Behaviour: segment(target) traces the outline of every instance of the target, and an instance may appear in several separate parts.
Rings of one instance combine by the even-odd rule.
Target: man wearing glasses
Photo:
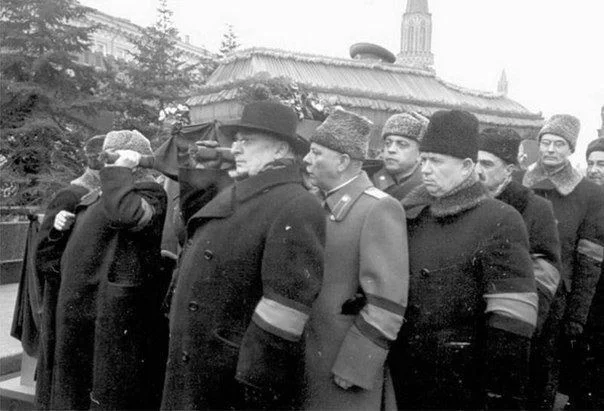
[[[580,129],[580,122],[576,117],[566,114],[557,114],[547,120],[539,133],[539,160],[527,170],[522,183],[552,202],[557,221],[561,245],[561,281],[551,306],[550,313],[541,334],[535,342],[537,346],[533,352],[539,353],[539,359],[532,359],[541,365],[533,377],[531,392],[535,395],[531,408],[552,408],[560,378],[560,363],[565,361],[562,347],[570,348],[566,353],[572,353],[574,345],[583,332],[598,279],[603,256],[604,234],[604,194],[601,188],[584,178],[570,163],[569,157],[574,151]]]
[[[179,260],[179,272],[171,305],[170,320],[170,343],[161,409],[288,409],[301,407],[296,401],[303,391],[300,385],[303,377],[303,334],[312,303],[320,290],[323,267],[325,232],[324,212],[316,198],[305,189],[297,159],[309,146],[295,134],[299,118],[291,108],[275,102],[261,101],[245,105],[240,121],[220,127],[235,139],[231,149],[235,162],[236,181],[229,186],[227,172],[215,164],[200,164],[198,168],[181,168],[179,176],[183,219],[186,223],[187,239]]]

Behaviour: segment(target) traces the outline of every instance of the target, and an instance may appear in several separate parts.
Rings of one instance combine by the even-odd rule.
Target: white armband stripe
[[[604,260],[604,247],[598,244],[588,240],[584,239],[580,239],[577,246],[577,252],[586,256],[600,263]]]
[[[392,341],[396,339],[399,330],[403,322],[403,316],[392,312],[372,304],[366,304],[364,308],[361,311],[361,315],[363,320],[380,331],[386,338]]]
[[[535,326],[537,321],[538,301],[537,293],[527,292],[521,293],[511,293],[489,294],[483,295],[487,302],[486,313],[491,312],[497,312],[508,317],[514,318]]]
[[[265,297],[262,297],[255,310],[255,314],[264,322],[273,327],[285,333],[298,338],[301,336],[309,316],[307,314]]]
[[[548,290],[552,296],[554,296],[560,281],[560,274],[556,267],[554,266],[546,260],[542,258],[537,257],[534,255],[532,256],[533,266],[533,271],[535,276],[535,280],[542,286]]]
[[[137,231],[141,230],[150,222],[152,218],[154,213],[154,209],[145,199],[141,198],[141,207],[143,210],[143,214],[139,220],[137,224],[133,229],[133,231]]]

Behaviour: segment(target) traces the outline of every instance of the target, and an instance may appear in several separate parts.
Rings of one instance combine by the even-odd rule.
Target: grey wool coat
[[[179,177],[183,216],[186,221],[187,239],[179,261],[177,280],[170,311],[170,346],[163,394],[162,409],[279,409],[298,408],[303,391],[303,332],[311,306],[321,287],[325,230],[324,213],[317,199],[304,188],[298,166],[281,164],[230,185],[224,184],[225,171],[181,169]]]

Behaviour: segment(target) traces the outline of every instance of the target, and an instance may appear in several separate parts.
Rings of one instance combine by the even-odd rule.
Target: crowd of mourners
[[[474,114],[458,110],[436,111],[429,119],[417,113],[393,114],[383,126],[380,163],[366,161],[373,124],[364,117],[337,107],[306,139],[297,134],[298,117],[292,109],[275,101],[247,103],[239,120],[219,127],[232,143],[228,157],[215,141],[197,141],[195,147],[213,155],[200,158],[186,145],[178,145],[179,173],[159,179],[156,171],[141,166],[153,153],[149,140],[137,131],[122,130],[91,138],[84,144],[88,168],[50,201],[35,244],[35,267],[44,288],[35,400],[39,409],[332,409],[355,410],[410,409],[552,409],[558,392],[568,395],[568,409],[604,409],[604,280],[600,280],[603,267],[604,225],[604,138],[595,139],[586,150],[586,178],[569,161],[579,137],[580,120],[564,113],[547,119],[538,134],[538,160],[527,167],[520,135],[511,128],[481,128]]]

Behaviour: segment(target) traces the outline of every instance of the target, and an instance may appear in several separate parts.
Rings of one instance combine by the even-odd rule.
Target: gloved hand
[[[570,338],[575,338],[580,336],[583,332],[583,325],[577,322],[573,321],[568,321],[565,325],[564,331],[566,336]]]
[[[220,150],[225,148],[220,147],[218,141],[206,140],[198,140],[194,146],[190,146],[189,151],[189,156],[190,154],[192,164],[197,168],[210,169],[220,169],[223,163],[224,159]]]
[[[71,228],[71,227],[75,221],[75,214],[72,213],[65,210],[61,210],[60,212],[56,214],[53,225],[54,229],[60,231],[65,231]]]

